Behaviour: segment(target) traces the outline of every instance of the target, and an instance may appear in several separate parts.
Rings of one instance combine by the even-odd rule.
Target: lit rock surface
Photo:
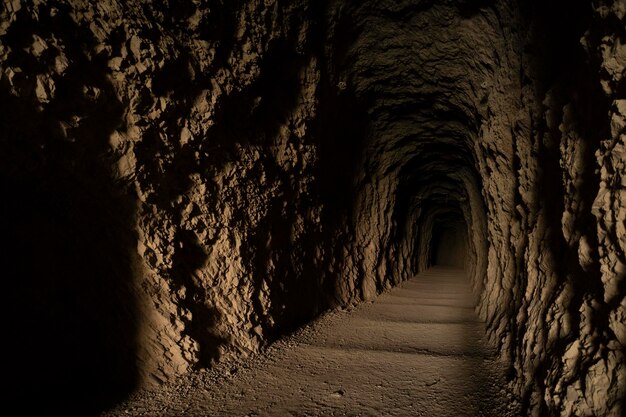
[[[133,416],[340,416],[476,416],[511,417],[518,416],[514,406],[508,406],[504,364],[496,358],[494,350],[488,348],[484,336],[484,329],[474,312],[470,285],[463,271],[455,268],[436,267],[425,272],[367,303],[326,314],[299,332],[278,342],[265,352],[249,361],[215,372],[200,373],[192,378],[182,378],[150,396],[141,396],[102,416],[128,415]]]
[[[156,389],[174,379],[250,356],[329,309],[368,300],[439,262],[465,267],[488,338],[507,365],[513,393],[527,416],[621,416],[626,406],[626,180],[626,0],[448,0],[188,0],[172,1],[2,0],[0,12],[0,232],[7,249],[1,253],[8,341],[8,397],[23,405],[35,396],[47,413],[84,415],[112,407],[137,390]]]

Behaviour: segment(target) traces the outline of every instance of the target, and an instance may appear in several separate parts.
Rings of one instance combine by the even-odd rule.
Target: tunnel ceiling
[[[477,131],[485,106],[486,86],[493,80],[493,69],[498,60],[497,43],[501,29],[497,20],[498,12],[482,3],[459,6],[459,2],[365,1],[343,3],[336,9],[338,25],[336,32],[353,40],[340,57],[335,57],[339,76],[367,108],[369,130],[364,159],[374,176],[394,175],[402,192],[428,197],[431,192],[428,184],[447,184],[449,196],[466,202],[468,192],[462,179],[478,182],[476,158],[474,154]],[[476,7],[471,12],[467,7]]]

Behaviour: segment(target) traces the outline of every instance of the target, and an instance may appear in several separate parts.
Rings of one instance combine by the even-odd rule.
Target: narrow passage
[[[228,370],[218,369],[189,377],[156,396],[139,398],[116,410],[124,415],[255,416],[516,416],[507,398],[503,367],[485,341],[483,324],[475,316],[469,284],[462,270],[443,267],[434,267],[367,303],[352,308],[330,312],[292,336],[275,343],[267,352]]]

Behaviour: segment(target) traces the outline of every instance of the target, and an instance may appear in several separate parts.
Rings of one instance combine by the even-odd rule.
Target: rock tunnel
[[[115,406],[136,391],[155,389],[178,378],[256,354],[326,311],[366,302],[437,264],[464,268],[487,338],[507,367],[507,381],[525,416],[620,416],[626,409],[626,9],[624,0],[529,1],[505,0],[208,0],[160,1],[4,0],[0,13],[0,228],[7,328],[9,399],[65,415],[91,415]]]

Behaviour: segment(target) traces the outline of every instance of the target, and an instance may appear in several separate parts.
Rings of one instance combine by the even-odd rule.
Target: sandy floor
[[[237,364],[191,375],[157,392],[138,394],[135,398],[104,416],[314,416],[518,416],[515,407],[508,401],[502,366],[483,340],[484,331],[474,312],[468,284],[461,270],[438,267],[424,273],[368,303],[349,309],[330,312],[292,336],[275,343],[265,353]]]

